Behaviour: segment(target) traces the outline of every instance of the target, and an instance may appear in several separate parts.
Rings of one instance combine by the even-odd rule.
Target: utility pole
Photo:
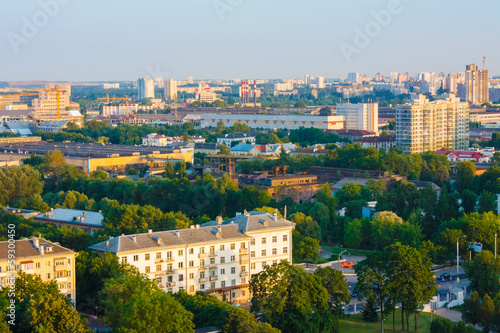
[[[495,260],[497,257],[497,231],[495,234]]]
[[[340,272],[341,267],[340,266],[340,258],[341,254],[342,254],[348,250],[346,250],[342,251],[340,254],[339,252],[338,261],[338,269]]]

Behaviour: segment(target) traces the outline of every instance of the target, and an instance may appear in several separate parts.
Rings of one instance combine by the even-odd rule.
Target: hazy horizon
[[[492,76],[500,75],[500,64],[494,56],[500,52],[500,46],[495,43],[496,14],[500,6],[498,2],[480,5],[463,0],[434,2],[427,0],[417,2],[405,0],[340,2],[321,0],[313,2],[275,0],[271,4],[262,0],[160,1],[125,3],[114,0],[103,2],[96,1],[48,0],[16,2],[11,0],[2,2],[0,14],[2,39],[0,59],[4,65],[0,74],[0,81],[15,81],[30,80],[87,82],[96,81],[133,81],[140,77],[161,77],[185,80],[191,75],[195,80],[243,78],[256,79],[303,78],[305,74],[330,78],[345,77],[349,71],[373,76],[377,73],[387,75],[391,72],[408,73],[413,76],[420,72],[463,72],[466,65],[474,63],[482,67],[482,57],[486,55],[486,67]]]

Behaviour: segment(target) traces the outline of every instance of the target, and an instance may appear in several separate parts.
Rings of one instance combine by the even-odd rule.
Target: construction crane
[[[56,94],[56,102],[57,108],[56,106],[57,112],[57,120],[60,120],[60,105],[61,93],[65,93],[67,91],[63,91],[59,90],[59,85],[57,85],[55,91],[54,89],[50,90],[39,90],[35,93],[31,92],[23,92],[15,94],[7,95],[8,96],[38,96],[43,92],[47,92],[51,93],[55,92]],[[2,108],[2,96],[0,96],[0,111]]]

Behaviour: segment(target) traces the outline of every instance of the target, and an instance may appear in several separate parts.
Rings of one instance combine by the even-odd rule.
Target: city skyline
[[[219,0],[186,4],[178,2],[127,4],[111,1],[97,5],[95,1],[80,3],[64,0],[46,0],[23,3],[8,2],[8,10],[0,11],[0,18],[3,22],[1,60],[10,65],[3,69],[1,80],[96,81],[133,81],[140,77],[161,77],[179,79],[192,75],[195,79],[266,78],[298,78],[307,74],[329,78],[345,77],[349,71],[373,76],[377,73],[462,72],[467,64],[475,63],[481,66],[482,57],[486,55],[487,67],[492,76],[500,75],[500,66],[494,57],[499,47],[491,43],[495,9],[500,7],[498,3],[475,7],[464,1],[451,1],[415,3],[394,0],[378,3],[360,1],[356,3],[333,3],[322,1],[314,4],[306,3],[277,1],[273,3]]]

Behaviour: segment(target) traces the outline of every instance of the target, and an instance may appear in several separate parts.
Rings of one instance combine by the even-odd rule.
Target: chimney
[[[152,233],[152,229],[148,229],[148,233],[151,234]]]
[[[286,173],[288,166],[286,166],[286,165],[282,167],[282,173],[284,177],[286,175]]]
[[[197,223],[195,226],[196,229],[199,229],[200,227],[199,223],[198,225]]]
[[[83,218],[87,217],[86,216],[86,212],[83,212]]]
[[[280,168],[279,167],[275,167],[274,169],[275,175],[275,177],[278,177]]]
[[[250,213],[245,210],[244,213],[245,216],[250,216]]]
[[[177,237],[180,237],[180,232],[177,230],[175,230],[174,233]]]
[[[217,225],[221,225],[223,221],[222,216],[221,217],[220,215],[216,217],[216,219]]]
[[[50,211],[52,214],[54,209],[52,208],[51,208]]]
[[[138,236],[135,235],[131,236],[131,238],[135,244],[137,241],[137,237]]]
[[[46,246],[42,245],[39,247],[39,251],[41,255],[44,255],[45,251],[45,247]]]
[[[190,225],[190,229],[195,229],[195,225]]]
[[[277,222],[278,218],[277,209],[275,209],[275,211],[273,215],[274,221]]]
[[[106,243],[106,247],[110,246],[109,245],[109,240],[107,240]]]

